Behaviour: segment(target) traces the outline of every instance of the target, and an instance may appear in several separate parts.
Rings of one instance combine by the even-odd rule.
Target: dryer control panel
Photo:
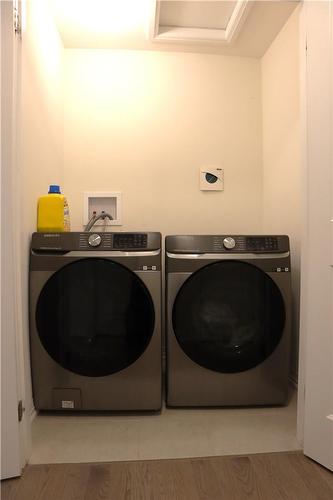
[[[278,241],[278,237],[274,236],[257,236],[255,237],[246,237],[246,249],[249,251],[277,251],[279,250]]]
[[[166,236],[166,251],[172,253],[187,253],[192,254],[209,253],[284,253],[289,251],[289,238],[285,235],[225,235],[188,235]]]

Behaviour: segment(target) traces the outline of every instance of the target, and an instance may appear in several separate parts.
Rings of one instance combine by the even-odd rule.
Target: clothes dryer
[[[32,237],[30,261],[30,344],[34,403],[37,410],[160,410],[161,404],[161,233],[74,233],[34,233]]]
[[[277,405],[287,403],[290,348],[291,308],[290,256],[288,236],[232,236],[228,235],[196,236],[166,236],[167,329],[167,405],[172,406],[210,406]]]

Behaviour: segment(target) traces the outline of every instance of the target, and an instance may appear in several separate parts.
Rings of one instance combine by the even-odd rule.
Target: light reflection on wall
[[[152,5],[152,0],[50,0],[58,25],[64,29],[82,30],[86,32],[98,34],[128,34],[143,26],[146,26],[150,16]]]
[[[23,12],[22,34],[23,50],[30,60],[34,59],[34,69],[39,72],[39,77],[45,81],[45,91],[52,92],[52,88],[59,85],[59,80],[62,76],[62,43],[55,26],[54,19],[52,15],[48,1],[42,0],[27,0]]]

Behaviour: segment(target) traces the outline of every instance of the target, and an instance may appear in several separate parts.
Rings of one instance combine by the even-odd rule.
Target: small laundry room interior
[[[14,147],[9,154],[14,167],[3,182],[10,188],[5,207],[13,216],[2,224],[12,237],[5,248],[11,259],[5,273],[11,307],[7,321],[13,325],[16,387],[10,397],[22,402],[23,414],[17,435],[19,467],[28,464],[113,461],[236,455],[304,449],[304,432],[308,434],[308,455],[331,468],[332,450],[323,437],[332,435],[332,399],[323,377],[332,380],[331,345],[329,338],[333,317],[328,304],[333,289],[323,283],[329,273],[332,284],[332,242],[329,215],[322,228],[314,218],[333,211],[326,186],[333,186],[329,135],[324,128],[332,118],[319,116],[318,98],[326,92],[332,105],[332,91],[313,74],[333,72],[325,63],[308,61],[307,45],[312,39],[325,58],[331,57],[308,18],[333,19],[330,2],[272,1],[130,1],[22,0],[1,4],[2,21],[17,7],[20,25],[11,42],[14,58],[6,63],[14,78],[9,93],[14,113],[9,113]],[[126,249],[136,233],[135,246],[148,234],[148,250],[156,251],[155,233],[161,233],[161,263],[151,260],[161,273],[161,363],[164,375],[171,348],[166,349],[168,327],[165,318],[165,305],[168,300],[164,267],[165,236],[174,235],[222,235],[226,237],[259,237],[259,241],[246,240],[246,245],[261,243],[260,236],[289,235],[289,242],[291,279],[290,320],[290,354],[280,362],[288,364],[288,396],[286,404],[201,405],[177,408],[165,404],[165,378],[163,374],[162,410],[155,412],[76,412],[36,411],[33,395],[29,309],[36,299],[29,293],[31,236],[37,228],[37,200],[52,185],[60,185],[68,200],[72,232],[83,234],[87,221],[86,197],[118,196],[119,223],[95,227],[94,232],[125,234],[114,239],[118,249]],[[223,190],[201,190],[200,179],[204,170],[223,169]],[[320,350],[311,332],[305,336],[309,324],[327,347]],[[323,153],[323,175],[316,177],[314,164]],[[320,272],[310,267],[313,261],[330,265]],[[38,374],[48,383],[41,362]],[[325,251],[311,242],[321,240]],[[320,193],[324,207],[318,215]],[[325,424],[319,416],[319,411],[325,411]],[[308,400],[304,399],[304,387],[308,387]],[[320,275],[323,289],[314,279]],[[305,121],[313,117],[313,128]],[[315,308],[305,315],[310,303]],[[317,449],[316,434],[322,442]],[[282,269],[289,273],[289,263]]]

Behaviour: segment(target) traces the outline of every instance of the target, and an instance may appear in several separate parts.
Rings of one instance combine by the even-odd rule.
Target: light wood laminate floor
[[[73,464],[31,465],[26,468],[22,478],[2,481],[2,500],[244,500],[333,500],[333,474],[298,452],[287,452],[241,456],[167,460],[141,461],[90,464]]]

